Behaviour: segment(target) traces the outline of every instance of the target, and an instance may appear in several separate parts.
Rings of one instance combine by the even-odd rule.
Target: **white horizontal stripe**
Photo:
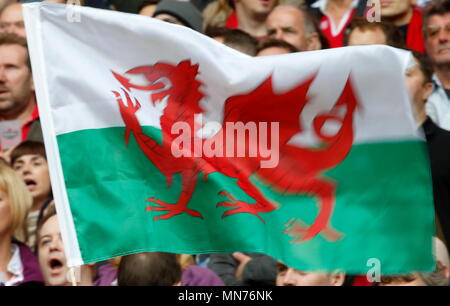
[[[67,23],[65,8],[61,6],[44,5],[41,9],[43,16],[43,50],[47,65],[45,78],[50,90],[49,95],[56,134],[70,133],[79,130],[124,126],[112,90],[120,90],[120,86],[113,76],[111,70],[121,74],[134,67],[153,64],[158,61],[174,63],[190,58],[192,62],[200,65],[199,80],[205,85],[201,88],[206,95],[201,104],[207,111],[204,118],[221,122],[223,104],[228,97],[252,91],[273,72],[275,92],[287,91],[319,70],[318,75],[309,92],[311,99],[301,116],[302,124],[306,130],[292,141],[312,143],[315,137],[308,129],[313,118],[321,111],[330,109],[338,98],[350,73],[354,81],[356,91],[362,103],[362,111],[356,114],[356,142],[399,140],[417,137],[404,83],[404,70],[407,59],[404,53],[385,46],[371,46],[343,48],[270,57],[252,58],[245,56],[187,28],[161,22],[147,17],[83,8],[80,23]],[[148,93],[133,91],[143,106],[138,116],[142,125],[159,126],[159,117],[163,106],[151,107]]]

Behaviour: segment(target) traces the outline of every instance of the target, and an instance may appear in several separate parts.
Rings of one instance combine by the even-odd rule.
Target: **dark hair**
[[[54,205],[50,205],[45,211],[42,218],[38,221],[36,231],[36,237],[35,246],[34,248],[36,252],[38,251],[40,236],[40,232],[44,224],[52,217],[57,215],[56,209]]]
[[[241,30],[237,29],[233,29],[224,35],[224,43],[225,45],[242,52],[252,56],[256,54],[258,42],[257,40],[247,33]]]
[[[212,38],[220,37],[224,37],[224,36],[232,31],[232,29],[226,27],[218,26],[208,26],[205,30],[205,35]]]
[[[433,71],[431,62],[427,56],[413,50],[410,50],[412,53],[415,59],[418,61],[420,70],[424,76],[424,79],[425,83],[432,82]]]
[[[29,55],[27,41],[26,39],[11,33],[0,33],[0,46],[7,45],[17,45],[21,46],[25,48],[27,53],[26,56],[26,63],[30,70],[31,72],[31,63]]]
[[[393,47],[400,48],[405,48],[405,42],[401,32],[395,25],[385,22],[368,22],[365,18],[359,17],[353,19],[345,31],[344,40],[344,45],[348,45],[350,36],[354,29],[358,29],[364,32],[367,31],[374,31],[379,28],[384,34],[386,38],[386,44]]]
[[[155,5],[155,6],[161,1],[159,0],[141,0],[141,4],[139,6],[137,11],[139,12],[144,8],[149,5]]]
[[[258,42],[256,39],[246,32],[238,29],[232,29],[223,27],[209,26],[205,31],[206,35],[212,38],[223,38],[223,44],[237,50],[252,56],[256,54]]]
[[[282,40],[272,39],[267,39],[269,40],[265,40],[258,48],[256,54],[257,52],[257,54],[263,50],[274,47],[282,48],[288,51],[289,51],[289,53],[299,52],[299,50],[297,48],[290,44]]]
[[[180,281],[182,272],[181,267],[177,259],[175,254],[159,252],[145,252],[143,253],[133,254],[122,257],[118,270],[118,286],[170,286],[174,285]]]
[[[46,155],[45,148],[44,144],[42,142],[34,141],[26,141],[21,143],[15,148],[13,150],[11,153],[11,165],[13,165],[15,161],[19,158],[24,155],[39,155],[45,158],[46,160]]]
[[[449,13],[450,13],[450,0],[433,0],[427,5],[425,7],[422,14],[423,16],[423,30],[422,28],[424,39],[427,35],[427,31],[426,31],[429,19],[433,16],[436,15],[443,15]]]

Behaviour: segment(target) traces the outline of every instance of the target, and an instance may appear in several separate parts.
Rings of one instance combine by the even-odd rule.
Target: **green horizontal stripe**
[[[337,185],[337,199],[331,225],[345,235],[339,242],[329,242],[320,236],[302,244],[292,244],[290,237],[282,232],[290,218],[295,217],[309,224],[315,219],[318,209],[314,199],[305,195],[297,196],[279,194],[265,186],[253,175],[252,180],[266,196],[281,203],[280,208],[270,213],[261,214],[266,223],[249,214],[237,214],[222,219],[222,215],[227,209],[223,207],[216,208],[216,204],[226,199],[217,193],[225,189],[239,199],[253,203],[252,199],[236,186],[236,180],[219,173],[210,174],[206,182],[199,176],[196,190],[188,206],[202,213],[204,219],[194,218],[185,214],[177,216],[169,220],[153,220],[160,212],[146,212],[146,199],[153,197],[174,204],[181,190],[180,176],[176,175],[171,187],[167,189],[165,178],[145,156],[132,136],[127,147],[124,142],[125,128],[104,129],[79,131],[58,136],[58,141],[66,185],[82,256],[85,262],[93,262],[127,254],[144,251],[161,251],[190,254],[242,251],[267,253],[301,270],[321,270],[342,269],[352,273],[364,274],[371,268],[367,266],[368,259],[375,258],[380,260],[382,272],[388,274],[432,269],[431,237],[434,232],[433,208],[429,168],[424,144],[417,141],[390,143],[361,144],[354,146],[345,160],[335,168],[322,175],[334,179]],[[146,127],[146,135],[160,139],[160,131]]]

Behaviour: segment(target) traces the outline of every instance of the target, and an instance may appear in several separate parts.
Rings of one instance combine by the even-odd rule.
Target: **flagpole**
[[[77,284],[75,274],[75,268],[79,268],[77,267],[70,267],[69,269],[69,273],[72,284],[72,286],[77,286]]]

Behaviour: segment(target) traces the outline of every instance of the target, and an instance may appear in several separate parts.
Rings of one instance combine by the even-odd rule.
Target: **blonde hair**
[[[0,189],[8,196],[11,213],[11,226],[14,238],[22,242],[26,241],[28,237],[27,226],[27,217],[32,205],[32,197],[21,177],[12,169],[4,164],[0,164]]]

